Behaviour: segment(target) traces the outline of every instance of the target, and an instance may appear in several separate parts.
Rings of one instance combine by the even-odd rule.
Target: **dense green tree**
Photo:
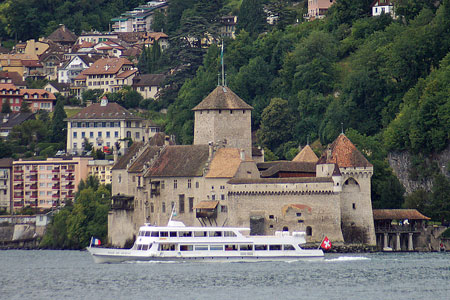
[[[82,93],[82,98],[84,103],[86,103],[86,101],[91,101],[94,103],[99,102],[100,99],[104,92],[100,89],[88,89]]]
[[[288,106],[288,101],[278,98],[273,98],[268,106],[264,110],[261,117],[261,126],[257,133],[259,141],[262,145],[271,149],[276,149],[286,142],[290,141],[292,138],[292,129],[294,122],[293,113]]]
[[[67,136],[67,122],[63,120],[67,119],[67,115],[64,109],[64,106],[63,101],[59,100],[56,104],[52,119],[51,128],[51,141],[55,143],[65,143]]]
[[[48,141],[49,135],[49,129],[47,125],[43,121],[39,120],[29,120],[24,122],[20,125],[16,126],[11,130],[10,135],[10,141],[14,144],[25,146],[29,150],[34,150],[34,146],[35,146],[37,142],[41,142]]]
[[[21,103],[20,112],[25,113],[29,113],[31,112],[30,105],[27,101],[22,101]]]
[[[263,1],[259,0],[243,0],[239,11],[238,18],[239,21],[236,28],[237,32],[244,30],[252,36],[256,36],[264,31],[267,25],[266,18],[263,8]]]
[[[158,11],[153,14],[154,18],[151,27],[152,27],[151,29],[156,32],[163,32],[167,29],[166,26],[166,17],[163,12]]]
[[[4,103],[3,101],[1,113],[10,113],[12,112],[11,109],[9,102],[10,101],[5,101]]]

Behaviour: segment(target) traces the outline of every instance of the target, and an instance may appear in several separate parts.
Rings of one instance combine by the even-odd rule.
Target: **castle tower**
[[[295,157],[292,161],[297,162],[308,162],[317,163],[318,159],[318,158],[309,145],[306,145]]]
[[[247,104],[228,87],[224,86],[218,86],[199,104],[192,109],[195,113],[194,136],[194,145],[222,142],[228,147],[243,149],[247,158],[251,158],[252,153],[251,122],[251,111],[253,108]]]
[[[340,193],[341,205],[341,213],[342,229],[345,242],[349,243],[356,242],[354,243],[362,242],[371,245],[376,245],[371,198],[371,177],[373,174],[373,166],[355,146],[344,134],[340,134],[337,139],[333,142],[323,154],[317,164],[316,171],[317,177],[325,177],[332,176],[335,182],[338,178],[338,173],[340,173],[340,180],[339,184],[342,190]],[[335,165],[339,166],[339,172],[335,171]]]

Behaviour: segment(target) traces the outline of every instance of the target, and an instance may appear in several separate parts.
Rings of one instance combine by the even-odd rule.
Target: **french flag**
[[[98,246],[102,245],[101,244],[101,243],[100,239],[94,238],[92,238],[91,243],[91,245]]]

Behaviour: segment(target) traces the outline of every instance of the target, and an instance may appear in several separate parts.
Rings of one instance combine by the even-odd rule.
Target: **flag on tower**
[[[320,246],[322,249],[327,250],[331,249],[332,245],[327,236],[323,239],[323,240]]]

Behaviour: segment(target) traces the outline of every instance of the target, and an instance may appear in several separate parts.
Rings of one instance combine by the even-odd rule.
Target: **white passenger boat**
[[[146,224],[140,228],[138,235],[132,249],[121,249],[94,247],[90,245],[87,249],[92,255],[96,263],[111,263],[129,261],[236,261],[263,260],[286,260],[310,257],[323,257],[323,251],[319,249],[302,249],[301,245],[306,242],[304,232],[276,232],[274,236],[251,236],[243,234],[251,229],[247,228],[215,227],[186,227],[182,222],[170,220],[166,227],[159,227]]]

